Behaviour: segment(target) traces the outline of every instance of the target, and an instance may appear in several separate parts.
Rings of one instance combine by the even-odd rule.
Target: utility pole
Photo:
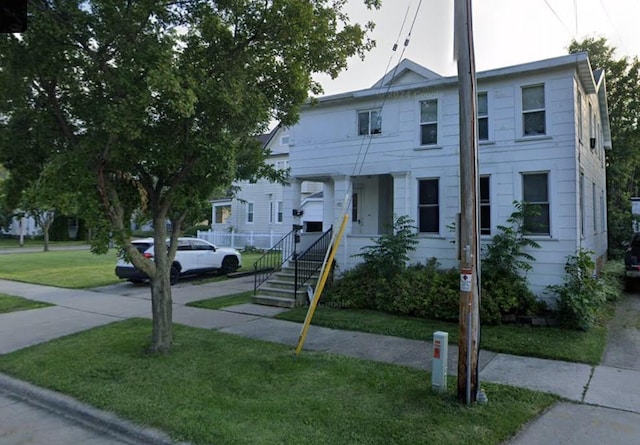
[[[461,210],[459,234],[460,280],[459,349],[458,366],[458,399],[468,405],[475,402],[478,390],[479,314],[480,284],[478,214],[478,154],[476,109],[477,95],[471,7],[471,0],[455,0],[454,27],[454,42],[458,71],[460,129],[460,200]]]

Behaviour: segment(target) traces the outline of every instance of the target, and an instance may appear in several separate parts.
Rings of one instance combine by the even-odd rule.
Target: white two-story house
[[[320,98],[304,107],[299,123],[289,129],[291,179],[293,186],[284,195],[297,209],[302,199],[298,183],[305,181],[322,181],[324,201],[323,230],[337,223],[346,211],[350,219],[335,260],[343,271],[353,266],[361,259],[353,256],[374,237],[388,231],[395,215],[410,215],[419,231],[419,247],[411,254],[413,262],[424,262],[435,256],[444,267],[457,267],[455,235],[450,228],[460,210],[459,183],[459,109],[457,76],[443,77],[406,59],[370,88]],[[566,259],[581,247],[591,250],[600,266],[606,257],[607,243],[605,167],[605,149],[611,147],[604,72],[592,70],[587,54],[581,53],[477,73],[481,239],[488,242],[514,210],[513,201],[524,201],[537,205],[540,215],[527,222],[541,248],[531,252],[537,260],[528,276],[532,290],[540,296],[547,285],[561,283]],[[285,215],[285,221],[296,222],[292,215]]]

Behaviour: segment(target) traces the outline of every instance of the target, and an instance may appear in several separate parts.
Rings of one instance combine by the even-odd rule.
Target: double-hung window
[[[550,207],[548,183],[548,173],[523,173],[523,199],[530,207],[525,214],[523,226],[525,233],[536,235],[550,235]]]
[[[482,176],[479,178],[480,186],[480,233],[483,235],[491,235],[491,222],[490,191],[490,176]]]
[[[250,203],[252,202],[248,203],[247,204],[247,223],[253,223],[254,221],[254,203]]]
[[[421,101],[420,104],[420,145],[436,145],[438,141],[438,101],[436,99]]]
[[[545,86],[543,85],[536,85],[534,86],[527,86],[522,88],[522,124],[523,136],[527,136],[546,135]]]
[[[362,136],[365,135],[369,135],[380,134],[382,129],[381,124],[381,109],[374,109],[372,110],[358,111],[358,135]]]
[[[477,94],[477,114],[478,136],[479,141],[489,141],[488,109],[488,105],[487,92]]]
[[[418,212],[419,210],[419,231],[422,233],[439,233],[439,179],[426,179],[419,181]]]
[[[277,215],[276,219],[277,223],[282,223],[283,221],[283,201],[278,201],[277,204]]]

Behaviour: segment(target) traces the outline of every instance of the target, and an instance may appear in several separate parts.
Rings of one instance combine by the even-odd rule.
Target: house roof
[[[365,98],[382,94],[392,94],[412,90],[457,85],[457,76],[441,76],[405,58],[399,65],[395,67],[371,88],[315,98],[310,104]],[[586,92],[590,94],[597,93],[596,84],[588,58],[587,53],[583,52],[553,58],[479,72],[475,75],[479,81],[496,78],[516,76],[522,74],[555,69],[573,65],[578,72],[578,76]],[[408,78],[409,71],[413,71],[413,82],[409,83],[402,81]]]
[[[479,82],[500,78],[517,76],[522,74],[540,72],[568,67],[572,67],[576,70],[577,78],[587,94],[598,94],[602,128],[604,139],[603,143],[606,148],[611,148],[611,135],[606,97],[606,87],[603,70],[593,70],[586,52],[581,52],[542,60],[479,72],[475,75]],[[376,96],[444,86],[453,87],[457,86],[457,76],[442,76],[408,59],[404,59],[370,88],[316,98],[306,106],[314,104],[320,105],[338,101],[346,101],[371,98]]]

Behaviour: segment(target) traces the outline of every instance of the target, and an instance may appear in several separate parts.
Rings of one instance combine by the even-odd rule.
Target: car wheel
[[[221,270],[223,274],[227,274],[235,272],[238,268],[238,263],[239,263],[237,258],[232,256],[227,256],[229,257],[225,257],[222,263],[222,267]]]
[[[172,265],[170,271],[170,284],[173,285],[177,283],[178,281],[179,276],[179,272],[178,268],[174,265]]]

